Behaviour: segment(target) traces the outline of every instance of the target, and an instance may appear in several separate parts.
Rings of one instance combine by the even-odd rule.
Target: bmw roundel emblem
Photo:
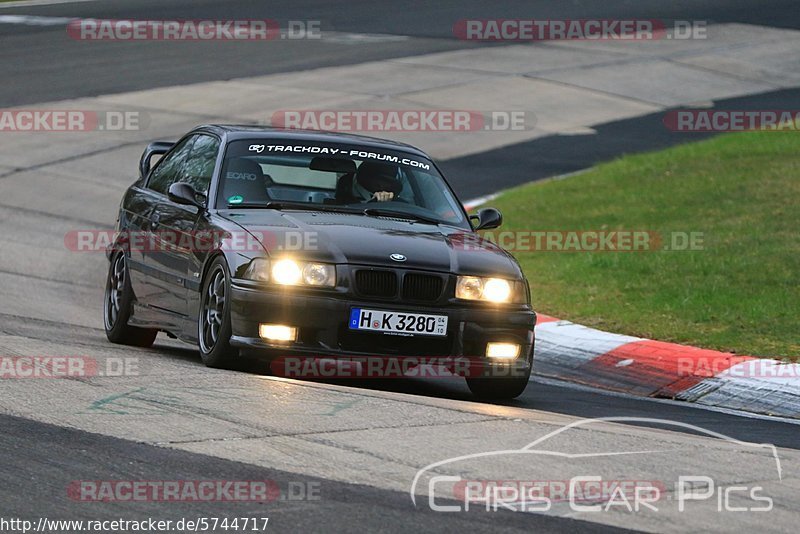
[[[394,261],[399,262],[405,262],[406,260],[407,259],[405,255],[397,253],[390,254],[390,258]]]

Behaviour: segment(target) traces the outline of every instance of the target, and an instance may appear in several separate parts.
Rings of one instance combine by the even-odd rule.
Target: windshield
[[[463,210],[444,180],[429,160],[401,152],[343,145],[273,140],[246,140],[230,142],[227,148],[218,189],[217,205],[221,207],[260,207],[307,208],[361,210],[368,215],[405,216],[423,221],[431,221],[464,226],[465,218]]]

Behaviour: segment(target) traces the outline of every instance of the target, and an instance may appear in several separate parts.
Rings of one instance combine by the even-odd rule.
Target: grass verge
[[[800,136],[790,132],[750,132],[722,136],[653,153],[627,156],[565,179],[534,183],[509,190],[490,204],[502,210],[506,224],[494,233],[499,240],[501,231],[518,231],[512,248],[529,278],[536,311],[609,331],[751,355],[798,358],[800,347]],[[663,240],[656,250],[639,252],[522,250],[528,231],[574,231],[629,230],[658,232]],[[678,241],[691,232],[703,234],[701,250],[666,250],[675,234]]]

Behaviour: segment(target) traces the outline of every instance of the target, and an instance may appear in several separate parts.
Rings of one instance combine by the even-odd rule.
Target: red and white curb
[[[539,375],[634,395],[676,399],[714,407],[792,418],[800,418],[800,365],[767,359],[762,359],[606,332],[540,314],[536,325],[535,372]]]

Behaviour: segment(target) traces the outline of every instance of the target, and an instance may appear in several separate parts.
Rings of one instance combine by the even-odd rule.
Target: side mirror
[[[494,208],[485,208],[478,211],[476,215],[470,216],[470,220],[476,220],[474,227],[474,231],[497,228],[502,225],[503,219],[501,212]]]
[[[179,182],[171,185],[168,190],[168,198],[173,202],[183,205],[188,205],[197,207],[201,209],[205,209],[205,195],[197,192],[190,184],[183,182]]]
[[[149,172],[151,168],[151,160],[154,155],[162,155],[167,153],[175,144],[171,142],[157,141],[149,144],[141,156],[139,166],[140,179],[144,178]]]

